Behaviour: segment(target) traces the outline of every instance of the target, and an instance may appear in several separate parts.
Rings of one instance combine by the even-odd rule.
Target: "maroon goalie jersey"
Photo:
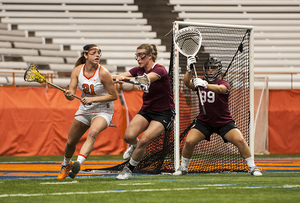
[[[153,67],[147,72],[143,68],[139,67],[135,67],[129,70],[129,74],[130,73],[132,77],[141,76],[145,73],[148,74],[152,72],[157,74],[158,75],[160,79],[157,80],[150,84],[150,86],[148,90],[144,89],[142,110],[147,111],[147,110],[156,111],[161,111],[170,110],[174,108],[175,107],[172,95],[171,87],[168,74],[164,66],[160,64],[155,63]]]
[[[230,87],[227,81],[220,79],[219,79],[213,83],[219,85],[224,85],[227,89],[227,93],[225,94],[219,94],[200,87],[204,105],[206,111],[206,115],[204,116],[202,112],[202,108],[199,101],[199,105],[200,113],[198,116],[198,119],[208,124],[209,126],[214,127],[218,127],[224,125],[233,119],[229,110],[229,105],[228,103],[229,99]],[[198,90],[197,93],[198,95]]]

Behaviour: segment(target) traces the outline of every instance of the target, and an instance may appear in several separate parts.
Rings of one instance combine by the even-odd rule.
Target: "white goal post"
[[[249,52],[247,65],[249,65],[249,80],[246,85],[250,85],[247,88],[249,92],[249,120],[249,144],[252,156],[254,155],[254,106],[253,102],[254,98],[254,67],[253,60],[254,62],[253,53],[253,40],[254,42],[253,33],[253,26],[231,25],[217,24],[199,23],[193,22],[173,21],[173,36],[183,27],[189,27],[187,26],[198,27],[219,29],[232,29],[249,31],[249,50],[246,50]],[[179,59],[180,55],[179,51],[174,48],[173,51],[173,65],[174,69],[173,74],[173,88],[176,114],[174,122],[174,168],[178,169],[180,162],[180,109],[180,104],[179,100],[180,94],[180,88],[182,88],[180,78],[182,78],[182,73],[179,72],[183,67],[183,65],[180,66]],[[206,38],[204,33],[202,41],[202,44],[205,43]],[[223,47],[225,50],[226,46]]]

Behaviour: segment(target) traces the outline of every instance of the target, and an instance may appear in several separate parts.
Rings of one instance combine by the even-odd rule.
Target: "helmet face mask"
[[[221,61],[214,57],[215,58],[210,57],[212,58],[208,58],[204,63],[203,72],[204,70],[204,77],[205,77],[207,81],[212,82],[216,80],[221,74],[222,70],[222,65]],[[208,69],[209,70],[217,70],[217,71],[214,76],[212,76],[208,75],[206,70]]]

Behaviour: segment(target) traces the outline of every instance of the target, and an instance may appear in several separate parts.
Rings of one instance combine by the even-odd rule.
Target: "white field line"
[[[283,187],[291,188],[300,187],[300,185],[284,185]]]
[[[44,196],[53,196],[72,195],[83,195],[98,194],[113,193],[117,193],[136,192],[159,192],[170,191],[174,191],[181,190],[179,191],[186,190],[203,190],[208,188],[206,188],[167,188],[163,189],[147,189],[129,190],[115,190],[99,191],[81,192],[73,192],[55,193],[45,193],[27,194],[4,194],[0,195],[0,198],[9,197],[25,197]]]
[[[120,185],[152,185],[155,183],[133,183],[131,184],[117,184]]]
[[[79,182],[75,180],[76,181],[66,182],[43,182],[39,184],[74,184],[75,182],[75,184]]]
[[[275,186],[250,186],[244,185],[246,186],[240,186],[236,185],[236,186],[232,184],[211,184],[213,185],[207,184],[203,184],[205,185],[199,185],[197,186],[206,187],[216,187],[216,189],[225,189],[230,188],[247,189],[264,188],[270,188],[287,189],[298,189],[300,186],[300,185],[291,185]]]

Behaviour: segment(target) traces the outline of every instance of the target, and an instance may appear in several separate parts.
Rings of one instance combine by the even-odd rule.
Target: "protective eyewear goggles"
[[[151,53],[139,52],[141,53],[136,53],[135,56],[136,61],[138,58],[138,57],[143,60],[146,56],[150,54]]]
[[[89,51],[84,51],[86,52],[90,55],[95,55],[96,54],[101,55],[101,49],[94,49],[96,48],[92,49],[94,48],[87,50]]]

